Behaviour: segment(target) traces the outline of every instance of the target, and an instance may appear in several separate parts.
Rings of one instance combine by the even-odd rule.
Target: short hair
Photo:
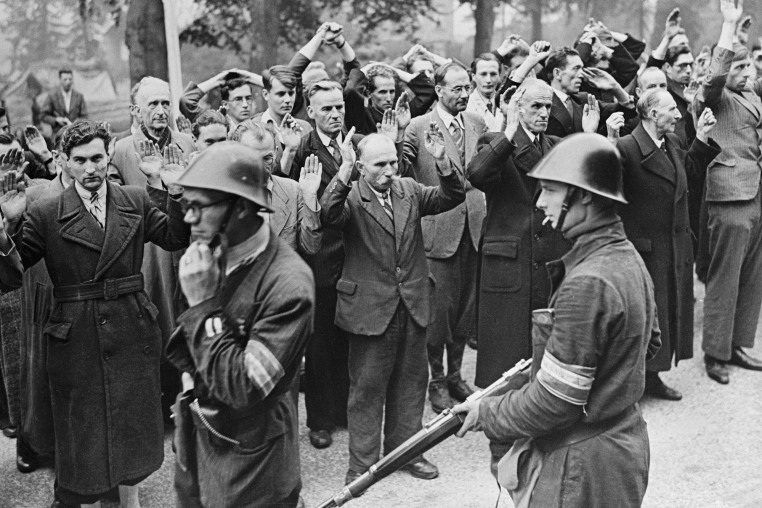
[[[356,154],[356,159],[359,160],[363,157],[362,156],[365,151],[368,144],[379,139],[385,139],[389,141],[393,144],[395,143],[389,138],[385,135],[378,133],[371,133],[361,139],[358,143],[355,150]]]
[[[13,143],[16,139],[14,135],[9,133],[0,133],[0,145],[9,145]]]
[[[273,142],[273,148],[277,148],[276,143],[277,137],[273,128],[269,125],[252,119],[248,119],[239,124],[230,136],[230,140],[240,142],[243,136],[246,132],[250,132],[254,137],[255,140],[259,142],[263,141],[267,135],[270,135]]]
[[[373,65],[367,70],[366,74],[368,82],[368,90],[371,92],[375,91],[376,87],[375,82],[375,77],[381,77],[391,79],[394,81],[396,88],[397,80],[397,74],[391,69],[385,65]]]
[[[642,87],[642,80],[647,73],[653,74],[657,72],[663,76],[664,76],[664,72],[657,67],[651,66],[652,67],[647,67],[638,75],[636,79],[636,83],[638,87]]]
[[[0,106],[0,117],[6,116],[7,113],[5,108]]]
[[[578,51],[569,47],[564,47],[551,52],[551,53],[546,60],[543,71],[546,77],[546,82],[552,82],[554,69],[564,69],[567,67],[569,58],[575,56],[580,56]]]
[[[468,70],[461,64],[457,62],[450,62],[443,65],[437,69],[434,75],[434,85],[440,85],[445,79],[448,72],[453,69],[463,69],[468,75]]]
[[[650,112],[659,102],[661,93],[670,94],[667,90],[659,88],[647,90],[639,99],[637,103],[636,108],[638,115],[641,120],[647,119]]]
[[[135,105],[137,104],[136,99],[138,93],[142,82],[142,79],[141,81],[132,86],[130,90],[130,103],[131,105]]]
[[[69,74],[73,76],[73,72],[72,70],[67,68],[63,68],[58,71],[58,74],[59,78],[64,74]]]
[[[476,74],[477,64],[481,61],[492,61],[498,63],[498,70],[500,70],[500,63],[497,57],[492,53],[482,53],[477,56],[471,63],[470,68],[472,74]]]
[[[671,66],[677,61],[678,57],[684,54],[691,54],[690,50],[687,46],[679,45],[668,49],[665,58],[665,62]]]
[[[167,81],[151,76],[145,76],[135,85],[131,91],[131,100],[133,100],[132,93],[134,89],[134,103],[132,104],[137,104],[137,98],[143,86],[151,84],[160,85],[166,87],[169,91],[169,84]]]
[[[227,132],[229,127],[229,123],[225,115],[216,110],[209,109],[205,111],[198,116],[192,126],[193,135],[197,138],[199,137],[201,128],[210,125],[218,124],[224,126]]]
[[[762,44],[758,43],[754,43],[751,48],[752,53],[756,51],[762,51]]]
[[[739,43],[733,43],[732,48],[734,55],[732,59],[732,62],[742,61],[750,57],[749,50],[746,46]]]
[[[317,93],[322,91],[326,91],[337,90],[343,94],[343,89],[339,83],[335,81],[327,80],[323,80],[315,83],[310,86],[307,94],[310,99]]]
[[[63,136],[61,144],[63,152],[68,156],[71,154],[71,150],[75,147],[86,144],[97,138],[102,140],[105,148],[108,149],[111,139],[111,135],[107,126],[105,123],[89,120],[81,119],[76,121],[68,128]]]
[[[431,63],[435,67],[433,59],[429,56],[423,53],[416,53],[407,60],[406,67],[408,71],[411,71],[412,67],[415,62],[422,61],[426,61]]]
[[[55,135],[54,138],[53,148],[56,150],[61,151],[63,144],[63,138],[64,136],[71,126],[71,124],[61,127]]]
[[[250,87],[250,83],[248,82],[246,78],[238,76],[231,79],[226,80],[220,88],[220,92],[222,100],[228,100],[231,91],[241,87],[245,85]]]
[[[290,67],[285,65],[276,65],[266,70],[262,75],[263,83],[263,88],[268,91],[272,90],[273,80],[276,79],[284,86],[290,90],[298,88],[300,81],[300,75]]]
[[[523,80],[516,93],[520,91],[525,92],[544,92],[550,94],[552,99],[553,89],[544,81],[540,79],[529,77]],[[523,95],[522,95],[520,100],[523,100]]]
[[[503,57],[505,61],[510,62],[511,59],[518,56],[525,57],[529,56],[529,48],[526,46],[521,44],[517,44],[512,46],[508,53]]]

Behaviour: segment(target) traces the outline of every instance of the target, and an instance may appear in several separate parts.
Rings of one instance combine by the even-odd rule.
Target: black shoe
[[[739,347],[732,349],[731,358],[727,363],[745,369],[757,371],[762,371],[762,361],[752,357],[745,352]]]
[[[80,505],[74,505],[66,504],[62,502],[58,501],[54,501],[51,505],[51,508],[80,508]]]
[[[332,442],[332,437],[330,432],[326,430],[309,430],[309,439],[313,447],[319,449],[323,449],[331,446]]]
[[[649,396],[666,400],[677,401],[682,400],[682,394],[678,391],[664,384],[657,372],[646,372],[646,376],[645,393]]]
[[[459,375],[456,379],[448,379],[448,386],[449,394],[451,398],[460,402],[466,401],[467,397],[475,393]]]
[[[712,379],[721,384],[729,384],[729,377],[728,373],[727,362],[717,359],[709,355],[705,355],[705,365],[708,376]]]
[[[437,380],[432,380],[429,384],[428,391],[432,410],[436,413],[440,413],[447,409],[452,408],[454,404],[452,400],[446,383],[444,379],[439,379]]]
[[[471,349],[476,350],[478,349],[478,342],[476,337],[472,337],[468,339],[467,344]]]
[[[9,426],[4,428],[3,428],[2,432],[4,436],[10,439],[13,439],[17,437],[17,428],[14,426]]]
[[[28,445],[21,435],[17,438],[16,449],[16,463],[18,471],[22,473],[30,473],[39,468],[39,457]]]
[[[406,465],[400,468],[401,471],[407,471],[415,478],[428,480],[438,478],[438,468],[423,457],[417,461]]]

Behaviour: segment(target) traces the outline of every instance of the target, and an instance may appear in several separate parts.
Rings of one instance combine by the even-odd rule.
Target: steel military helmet
[[[586,133],[578,133],[568,136],[556,145],[552,149],[528,175],[536,179],[554,181],[574,186],[621,203],[627,203],[623,193],[623,168],[616,149],[606,138],[598,134]]]
[[[212,190],[232,194],[248,200],[256,204],[265,210],[272,211],[268,203],[265,193],[267,178],[261,159],[252,149],[236,142],[230,141],[224,141],[211,146],[199,154],[191,163],[179,179],[177,183],[183,187]]]

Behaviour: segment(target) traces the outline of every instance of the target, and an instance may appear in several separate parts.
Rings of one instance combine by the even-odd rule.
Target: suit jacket
[[[421,227],[421,217],[450,210],[466,199],[459,174],[452,171],[446,175],[440,175],[440,187],[428,187],[409,178],[394,179],[390,191],[394,220],[390,219],[367,182],[362,178],[350,186],[344,184],[336,175],[323,196],[321,220],[326,228],[335,227],[343,231],[346,257],[340,279],[337,284],[336,326],[354,334],[376,336],[385,332],[401,301],[419,327],[426,327],[431,319],[435,280],[430,273],[424,249]]]
[[[175,318],[177,303],[175,299],[179,294],[179,289],[176,266],[179,261],[179,255],[164,250],[151,243],[146,243],[142,269],[146,283],[146,292],[151,300],[159,308],[159,323],[164,340],[167,341],[175,326]],[[147,186],[147,178],[139,169],[138,154],[137,150],[139,141],[148,139],[141,129],[136,129],[136,133],[116,142],[113,156],[108,169],[108,178],[113,182],[125,185],[133,185],[143,187]],[[195,149],[191,137],[178,132],[171,131],[171,143],[179,147],[186,157]]]
[[[660,371],[669,370],[673,352],[675,361],[693,357],[693,332],[694,310],[693,287],[693,265],[694,259],[689,218],[688,194],[690,189],[702,189],[707,166],[721,150],[713,141],[708,145],[696,139],[687,152],[676,134],[666,134],[665,141],[668,155],[658,148],[641,123],[631,135],[622,137],[617,144],[624,167],[624,191],[628,204],[620,206],[620,211],[626,234],[641,256],[653,280],[663,347],[648,364],[649,370]]]
[[[46,122],[51,124],[56,130],[62,126],[57,124],[56,117],[63,117],[68,118],[72,122],[78,119],[88,117],[86,102],[82,94],[72,88],[69,112],[66,111],[65,103],[62,90],[59,88],[54,92],[49,94],[44,104],[42,111],[43,118]]]
[[[480,253],[477,305],[477,325],[478,339],[476,385],[486,387],[521,359],[532,355],[531,312],[536,309],[546,307],[552,291],[545,264],[562,256],[569,248],[568,243],[553,229],[541,225],[545,215],[534,206],[539,189],[538,181],[526,176],[559,139],[541,134],[542,154],[530,140],[523,128],[519,127],[511,143],[503,133],[488,133],[480,138],[476,154],[467,168],[470,183],[485,192],[487,204]]]
[[[314,255],[319,251],[322,238],[322,228],[320,222],[320,210],[312,211],[304,203],[302,193],[297,183],[291,179],[275,176],[271,177],[273,183],[271,204],[274,212],[270,215],[270,225],[272,230],[280,239],[294,250],[307,255]]]
[[[104,492],[125,481],[149,474],[160,467],[163,459],[163,429],[160,396],[159,364],[162,352],[161,335],[156,321],[157,310],[144,291],[121,295],[116,298],[56,303],[42,330],[47,340],[48,358],[56,360],[47,363],[53,410],[59,485],[75,492]],[[19,259],[26,269],[44,258],[51,281],[56,287],[130,276],[140,273],[144,242],[154,242],[165,249],[179,249],[188,245],[189,231],[178,202],[169,200],[167,216],[152,205],[145,189],[107,184],[106,226],[103,230],[87,210],[73,185],[58,196],[32,202],[20,230],[13,238],[15,246],[7,256],[0,256],[0,264]]]
[[[704,107],[711,108],[717,121],[711,135],[722,148],[722,152],[710,165],[707,171],[705,200],[709,202],[740,201],[753,199],[758,192],[762,167],[761,143],[762,139],[762,77],[752,82],[742,94],[730,91],[725,84],[735,52],[718,47],[713,56],[707,80],[703,84],[695,100],[698,102],[695,114],[700,115]]]
[[[550,136],[565,137],[571,134],[579,132],[583,132],[582,123],[582,119],[584,107],[588,100],[588,93],[581,92],[571,96],[572,102],[573,117],[569,115],[567,108],[555,92],[553,93],[551,110],[545,134]],[[626,120],[637,116],[634,108],[624,108],[617,104],[612,102],[607,102],[599,100],[600,114],[600,119],[597,132],[603,135],[607,135],[606,120],[610,117],[612,113],[619,111],[623,112]]]
[[[486,213],[484,194],[469,183],[466,177],[466,167],[474,155],[478,138],[488,130],[483,118],[475,113],[465,112],[461,113],[465,130],[465,165],[461,160],[458,148],[451,136],[449,126],[445,126],[436,108],[431,112],[413,119],[406,130],[403,151],[406,163],[412,165],[416,180],[425,185],[431,186],[438,185],[439,178],[436,161],[425,148],[425,132],[434,121],[444,135],[446,155],[455,171],[460,177],[466,193],[466,199],[464,203],[447,212],[423,218],[421,222],[426,253],[429,258],[445,259],[454,255],[458,249],[462,238],[466,222],[468,222],[470,236],[474,249],[478,250],[482,223]]]

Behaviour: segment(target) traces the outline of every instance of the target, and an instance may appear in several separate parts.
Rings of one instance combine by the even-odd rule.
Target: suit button
[[[462,215],[466,215],[467,212],[465,208],[461,211]]]
[[[402,287],[402,283],[399,283],[398,286],[400,289]]]
[[[145,346],[143,349],[144,354],[149,355],[151,352],[151,347],[149,346]]]
[[[534,234],[534,238],[535,240],[539,240],[540,239],[540,235],[541,234],[538,233]]]
[[[108,362],[111,356],[109,353],[104,352],[102,355],[103,360]]]
[[[142,318],[143,316],[144,315],[140,312],[138,312],[137,315],[138,318]]]
[[[401,268],[400,267],[396,267],[396,273],[400,273],[401,272]]]
[[[99,315],[98,323],[101,325],[105,325],[107,322],[107,318],[105,315],[101,315],[100,317]]]
[[[534,212],[538,212],[540,211],[538,207],[534,207]]]
[[[538,262],[534,262],[533,265],[534,270],[538,270],[540,268],[540,264]]]

